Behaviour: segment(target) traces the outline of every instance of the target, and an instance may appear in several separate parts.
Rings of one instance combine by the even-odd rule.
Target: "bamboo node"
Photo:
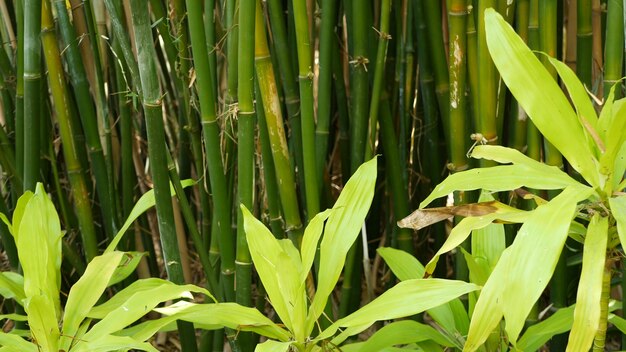
[[[391,40],[392,38],[392,37],[389,33],[380,31],[374,27],[372,27],[377,34],[378,34],[381,39],[386,40]]]
[[[369,59],[363,56],[357,56],[356,58],[348,62],[351,64],[356,67],[361,66],[363,66],[363,69],[368,73],[367,64],[369,64]]]

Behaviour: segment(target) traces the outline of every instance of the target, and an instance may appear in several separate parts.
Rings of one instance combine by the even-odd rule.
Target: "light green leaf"
[[[624,334],[626,334],[626,319],[614,314],[609,314],[608,319],[608,321]]]
[[[6,225],[8,229],[11,234],[12,236],[13,234],[13,227],[11,223],[5,214],[1,213],[0,214],[0,221],[1,221]]]
[[[324,223],[332,211],[332,209],[328,209],[323,212],[318,214],[310,221],[305,230],[301,246],[301,251],[302,265],[303,269],[301,274],[300,281],[305,283],[306,278],[312,267],[320,238],[324,227]]]
[[[486,260],[482,260],[473,256],[471,253],[467,252],[463,247],[458,248],[461,250],[463,254],[469,270],[469,281],[478,285],[484,285],[488,278],[491,271],[489,265]],[[470,301],[470,311],[472,306]],[[478,294],[478,292],[475,293]]]
[[[583,249],[583,260],[581,276],[580,277],[574,314],[574,321],[568,342],[567,351],[588,351],[591,346],[599,324],[600,318],[600,305],[603,281],[603,276],[605,264],[605,256],[607,248],[608,224],[608,218],[597,213],[592,216],[588,229]]]
[[[35,194],[31,196],[23,211],[23,218],[29,220],[20,222],[16,243],[19,259],[23,269],[24,277],[24,291],[27,297],[43,294],[47,296],[54,308],[56,314],[60,315],[61,308],[59,294],[60,287],[61,243],[62,234],[59,219],[54,206],[45,192],[42,185],[38,182]]]
[[[13,349],[10,351],[23,352],[37,352],[38,350],[35,344],[27,341],[21,337],[17,335],[11,333],[7,333],[0,331],[0,346],[8,347]]]
[[[613,186],[612,187],[614,191],[623,191],[624,186],[622,183],[624,180],[624,175],[626,172],[626,141],[621,146],[615,158],[615,162],[613,174],[612,181]]]
[[[603,149],[603,142],[598,132],[598,117],[585,88],[572,69],[563,62],[556,59],[544,53],[545,56],[557,71],[567,89],[568,93],[575,108],[579,121],[583,127],[583,131],[585,135],[587,144],[592,152],[596,152],[595,157],[598,157],[598,151]]]
[[[118,350],[127,351],[131,349],[136,350],[155,352],[159,351],[150,344],[146,342],[137,341],[131,338],[126,336],[105,335],[92,341],[80,340],[72,350],[72,352],[97,352],[120,351]]]
[[[495,223],[491,223],[485,227],[478,229],[472,230],[471,250],[472,256],[476,262],[478,264],[487,268],[487,274],[490,274],[500,257],[502,252],[506,247],[504,225]],[[482,191],[478,201],[481,202],[493,201],[494,197],[489,193]],[[482,285],[486,282],[484,281],[479,282],[475,281],[473,282]]]
[[[31,334],[43,351],[58,351],[58,341],[60,334],[58,326],[58,322],[52,300],[47,296],[41,294],[26,298],[24,307],[28,317],[28,324],[30,328]]]
[[[617,228],[618,236],[622,245],[622,246],[626,246],[626,196],[623,195],[621,196],[609,198],[609,202],[611,213],[615,219]]]
[[[122,281],[127,278],[130,274],[134,272],[136,268],[139,264],[141,260],[146,254],[145,252],[126,252],[120,263],[115,270],[109,281],[107,286],[111,286]]]
[[[612,104],[610,113],[611,117],[610,123],[607,127],[606,136],[606,152],[601,155],[600,162],[601,172],[606,175],[612,175],[615,166],[616,158],[625,141],[626,134],[624,133],[624,129],[626,129],[626,100],[620,99]],[[609,109],[607,105],[604,109]],[[620,178],[624,176],[621,173]]]
[[[457,298],[443,305],[433,308],[427,310],[427,312],[435,322],[449,334],[452,336],[466,336],[469,328],[469,317],[466,309],[461,300]]]
[[[319,275],[317,291],[309,310],[305,332],[308,336],[313,330],[316,320],[322,313],[328,299],[334,289],[343,268],[347,252],[359,234],[373,198],[377,172],[377,162],[376,157],[359,167],[346,184],[337,200],[327,221],[320,247],[320,265],[319,272],[324,274]]]
[[[497,203],[498,207],[496,212],[479,217],[470,217],[462,219],[451,231],[446,241],[429,262],[425,268],[428,275],[432,274],[441,255],[450,251],[457,247],[467,239],[473,230],[484,228],[496,220],[517,223],[523,222],[530,216],[532,212],[525,211],[510,207],[501,203]]]
[[[281,244],[262,223],[255,218],[245,207],[241,205],[244,221],[244,226],[251,256],[256,269],[268,295],[269,299],[280,318],[287,328],[296,334],[296,329],[300,329],[297,336],[303,338],[304,319],[306,315],[306,293],[304,283],[301,279],[302,264],[298,253],[288,253],[293,251],[297,252],[289,240],[285,243]],[[301,320],[294,320],[296,314]],[[293,248],[285,250],[289,245]]]
[[[10,272],[2,272],[0,275],[0,295],[8,299],[14,298],[17,304],[23,305],[22,301],[26,297],[23,289],[24,285],[24,280],[22,276],[16,273]]]
[[[527,187],[535,189],[543,189],[547,190],[562,189],[573,184],[581,185],[568,177],[557,176],[552,170],[549,174],[545,173],[539,173],[537,169],[526,166],[528,165],[514,164],[512,165],[503,165],[491,167],[471,169],[466,171],[459,172],[449,175],[443,182],[436,186],[429,196],[425,200],[420,203],[420,209],[426,206],[436,199],[447,195],[455,191],[467,191],[481,189],[493,192],[507,191],[516,189],[522,187]]]
[[[271,340],[267,340],[267,341],[257,345],[255,349],[255,352],[287,352],[289,349],[292,343],[290,342],[280,342]]]
[[[291,334],[277,325],[254,308],[246,307],[233,303],[195,304],[181,301],[173,305],[163,308],[158,308],[154,311],[171,316],[175,316],[181,320],[207,325],[225,327],[241,331],[251,331],[267,337],[285,342],[291,340]]]
[[[90,311],[100,298],[124,254],[124,252],[114,251],[93,258],[87,267],[84,273],[81,277],[72,287],[69,292],[63,318],[63,333],[64,337],[61,343],[61,348],[68,351],[73,339],[80,325]]]
[[[377,251],[392,271],[397,278],[401,281],[412,279],[418,279],[423,278],[425,271],[424,266],[413,256],[407,252],[389,247],[384,247],[382,248],[378,248]]]
[[[153,309],[160,303],[179,298],[192,298],[190,292],[203,293],[208,293],[205,289],[192,285],[163,284],[153,288],[136,292],[131,295],[123,304],[110,311],[102,320],[98,322],[84,335],[84,339],[90,341],[119,331],[133,323],[145,315]],[[90,312],[89,316],[93,315]]]
[[[505,20],[494,9],[486,9],[485,14],[486,36],[488,48],[494,63],[498,69],[504,82],[539,130],[563,155],[576,170],[594,187],[599,187],[599,176],[597,171],[594,157],[587,143],[572,143],[572,141],[582,141],[586,140],[584,131],[568,100],[564,95],[557,83],[533,53]]]
[[[570,307],[558,309],[555,313],[545,320],[531,326],[530,326],[519,340],[516,347],[521,350],[529,352],[533,352],[537,350],[551,339],[555,335],[569,331],[573,325],[574,305],[570,306]]]
[[[114,238],[104,251],[105,253],[113,251],[134,221],[146,211],[155,205],[155,199],[154,190],[152,189],[141,196],[131,211],[127,219]],[[182,187],[184,188],[197,184],[193,179],[181,180]],[[172,185],[170,183],[170,193],[173,197],[176,193]]]
[[[34,194],[33,192],[29,191],[25,191],[19,198],[17,202],[16,206],[13,212],[12,221],[12,226],[13,230],[11,231],[17,244],[18,235],[19,227],[21,223],[24,213],[26,206],[30,201]]]
[[[441,333],[428,325],[409,320],[404,320],[391,323],[382,328],[364,342],[346,345],[341,347],[343,352],[376,352],[380,351],[384,348],[396,345],[401,345],[429,340],[431,340],[442,346],[462,348],[462,346],[456,344]]]
[[[2,314],[4,315],[0,315],[0,320],[9,319],[9,320],[18,321],[27,321],[28,319],[28,317],[24,315],[18,314]]]
[[[505,250],[491,275],[482,290],[473,313],[468,336],[464,351],[475,351],[485,341],[504,315],[506,322],[506,329],[511,343],[516,341],[530,310],[549,282],[568,234],[568,230],[575,213],[577,203],[589,197],[594,190],[588,189],[582,190],[578,187],[568,187],[551,201],[536,208],[521,227],[512,245]]]
[[[365,326],[363,329],[377,321],[396,319],[413,315],[443,304],[466,293],[478,290],[479,286],[461,281],[437,279],[415,279],[403,281],[385,292],[368,304],[350,315],[337,321],[319,335],[318,339],[324,339],[333,335],[339,327]],[[363,330],[354,332],[358,333]]]

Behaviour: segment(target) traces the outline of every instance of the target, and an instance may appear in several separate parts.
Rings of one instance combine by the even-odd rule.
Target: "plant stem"
[[[594,352],[601,352],[605,350],[606,335],[607,331],[609,306],[611,286],[611,280],[612,260],[608,259],[606,263],[603,274],[602,287],[602,291],[600,301],[600,318],[599,323],[594,340],[592,350]]]
[[[154,186],[157,213],[163,256],[168,277],[173,282],[177,284],[183,284],[184,280],[174,223],[174,219],[167,166],[167,149],[162,116],[161,93],[154,58],[155,56],[147,2],[140,0],[131,0],[131,6],[133,11],[132,18],[135,35],[135,43],[137,50],[137,59],[142,89],[142,101],[146,122],[148,141],[148,152],[150,156],[152,178]],[[183,351],[197,351],[193,327],[191,323],[177,322]]]

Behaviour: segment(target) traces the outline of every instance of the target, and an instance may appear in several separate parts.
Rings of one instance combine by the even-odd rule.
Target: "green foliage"
[[[334,207],[317,215],[306,228],[300,251],[288,240],[277,240],[263,224],[252,216],[244,206],[245,227],[251,256],[270,301],[283,325],[276,324],[254,309],[243,307],[232,303],[198,304],[183,302],[156,311],[174,318],[188,321],[205,326],[224,326],[242,331],[252,331],[268,337],[268,341],[257,346],[256,351],[287,351],[290,347],[302,351],[311,351],[324,345],[334,346],[342,344],[346,339],[365,330],[375,322],[409,316],[440,305],[466,293],[476,290],[479,286],[459,281],[435,279],[409,279],[393,287],[362,308],[322,329],[319,324],[324,307],[338,280],[349,248],[358,235],[372,200],[376,176],[376,158],[361,166],[345,186]],[[450,339],[441,336],[424,324],[394,323],[361,349],[357,346],[347,347],[351,350],[370,350],[402,343],[408,339],[414,342],[432,339],[446,346],[455,344]],[[307,283],[318,243],[320,250],[320,269],[315,296],[307,297]],[[410,338],[400,332],[417,327]],[[384,331],[395,331],[389,335]]]
[[[504,207],[495,208],[490,214],[466,218],[457,225],[438,255],[455,248],[468,236],[470,231],[486,226],[494,221],[517,222],[522,224],[512,245],[503,251],[480,293],[474,309],[464,351],[474,351],[487,341],[504,317],[506,337],[511,344],[516,345],[528,314],[548,284],[575,218],[586,224],[587,230],[582,234],[584,243],[583,262],[576,305],[574,309],[568,351],[587,351],[595,339],[605,339],[596,335],[600,324],[607,319],[606,312],[607,300],[603,298],[603,271],[610,270],[614,259],[609,256],[618,244],[616,237],[624,238],[624,147],[626,139],[624,99],[614,101],[611,94],[598,119],[582,86],[568,67],[554,60],[550,60],[564,81],[573,102],[573,107],[546,69],[502,17],[490,8],[485,13],[488,46],[494,62],[507,86],[539,130],[563,155],[575,171],[579,172],[585,182],[578,182],[557,168],[544,165],[527,157],[515,150],[497,146],[484,145],[476,147],[471,153],[472,158],[493,160],[503,165],[460,172],[445,179],[419,207],[424,207],[437,198],[458,190],[510,191],[521,187],[549,190],[563,190],[549,202],[543,202],[534,210],[526,212]],[[426,266],[426,272],[432,272],[437,256]],[[522,348],[528,345],[529,338],[521,338]],[[581,231],[577,231],[577,238],[581,240]]]
[[[19,200],[11,222],[2,214],[2,220],[7,224],[15,240],[24,276],[15,273],[5,272],[0,275],[0,294],[5,298],[11,298],[25,309],[26,316],[15,314],[1,317],[17,321],[27,321],[30,329],[27,340],[18,335],[19,331],[0,332],[0,342],[3,351],[42,351],[46,352],[67,351],[108,351],[129,350],[158,351],[145,341],[158,331],[158,326],[130,334],[129,326],[137,321],[161,303],[180,298],[192,298],[191,292],[210,295],[208,291],[193,285],[179,286],[165,280],[155,279],[138,280],[121,291],[108,301],[99,305],[103,294],[108,287],[122,280],[133,272],[143,254],[135,252],[120,252],[112,249],[99,256],[94,257],[79,280],[70,288],[64,308],[61,303],[61,243],[63,235],[57,213],[41,184],[37,184],[35,192],[26,192]],[[139,205],[152,206],[154,201],[144,199]]]

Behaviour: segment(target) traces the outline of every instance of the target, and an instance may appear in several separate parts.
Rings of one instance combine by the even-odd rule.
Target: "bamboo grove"
[[[134,278],[164,277],[177,284],[192,283],[205,285],[219,300],[257,307],[263,312],[267,301],[255,272],[243,229],[242,203],[269,226],[275,236],[301,242],[305,225],[319,212],[332,206],[345,182],[362,163],[379,154],[378,181],[373,205],[357,243],[351,248],[335,297],[324,312],[335,321],[382,293],[393,281],[375,249],[390,246],[410,253],[426,263],[445,240],[446,226],[436,225],[416,232],[396,226],[448,174],[490,164],[469,159],[468,151],[477,144],[509,145],[536,160],[571,171],[557,150],[542,137],[501,81],[487,49],[483,11],[495,7],[530,47],[567,63],[576,73],[599,109],[610,88],[624,76],[625,8],[622,0],[423,0],[336,1],[332,0],[129,0],[0,0],[0,171],[0,212],[11,215],[21,194],[44,182],[68,231],[63,243],[64,286],[76,280],[89,261],[104,250],[127,218],[140,195],[154,188],[157,210],[142,217],[119,246],[124,250],[149,252]],[[179,340],[183,351],[221,351],[226,339],[238,350],[251,351],[259,336],[228,329],[201,333],[197,340],[191,323],[178,322]],[[581,260],[575,249],[563,252],[547,295],[529,319],[530,324],[546,306],[565,307],[574,302],[575,291],[568,278],[578,273]],[[468,270],[460,250],[436,269],[434,276],[467,279]],[[0,225],[0,234],[6,270],[20,271],[15,244],[5,225]],[[471,203],[479,194],[454,193],[454,204]],[[528,206],[514,194],[500,194],[501,201]],[[566,340],[555,338],[551,348],[563,351]],[[2,304],[2,314],[11,314],[16,307]],[[196,181],[192,187],[182,188],[188,178]],[[537,54],[549,67],[547,55]],[[117,289],[133,282],[127,278]],[[624,94],[621,84],[615,97]]]

